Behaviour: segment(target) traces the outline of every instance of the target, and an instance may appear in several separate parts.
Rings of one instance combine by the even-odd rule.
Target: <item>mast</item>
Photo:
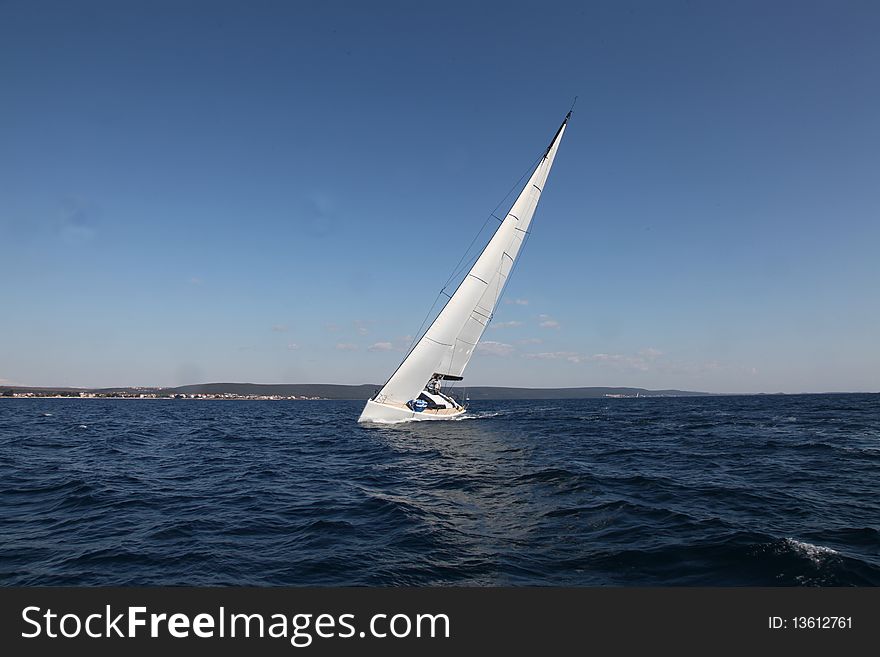
[[[491,320],[514,264],[525,238],[566,127],[571,115],[569,111],[521,192],[472,267],[430,326],[375,397],[375,401],[404,403],[417,397],[431,377],[435,375],[452,380],[460,380],[480,338]]]

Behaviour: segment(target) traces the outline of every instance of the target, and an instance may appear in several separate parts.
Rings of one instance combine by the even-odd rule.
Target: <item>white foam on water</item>
[[[470,413],[466,413],[460,416],[451,419],[458,420],[466,420],[485,419],[502,415],[504,413],[500,412],[488,412]]]
[[[376,419],[370,419],[363,424],[370,425],[390,425],[403,424],[412,422],[419,421],[412,418],[406,418],[398,420]]]
[[[816,545],[791,538],[786,538],[785,542],[788,546],[804,556],[808,557],[814,564],[818,564],[828,557],[839,553],[835,550],[821,545]]]

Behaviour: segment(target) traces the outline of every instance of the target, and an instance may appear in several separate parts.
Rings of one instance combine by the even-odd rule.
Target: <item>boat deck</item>
[[[457,408],[431,409],[426,409],[420,412],[421,414],[440,415],[452,415],[461,413],[464,408]]]

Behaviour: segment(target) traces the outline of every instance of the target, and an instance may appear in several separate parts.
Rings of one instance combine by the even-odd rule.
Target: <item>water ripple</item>
[[[434,422],[376,427],[355,425],[359,402],[285,402],[0,399],[0,584],[15,585],[760,585],[809,586],[880,585],[880,398],[876,395],[817,395],[807,396],[476,402],[461,422]]]

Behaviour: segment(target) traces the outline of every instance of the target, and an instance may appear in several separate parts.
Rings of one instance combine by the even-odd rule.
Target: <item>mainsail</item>
[[[384,386],[374,398],[374,402],[401,404],[418,397],[429,380],[436,375],[446,379],[460,380],[480,338],[491,320],[526,235],[571,113],[569,112],[534,171],[505,218],[453,295],[421,338]]]

